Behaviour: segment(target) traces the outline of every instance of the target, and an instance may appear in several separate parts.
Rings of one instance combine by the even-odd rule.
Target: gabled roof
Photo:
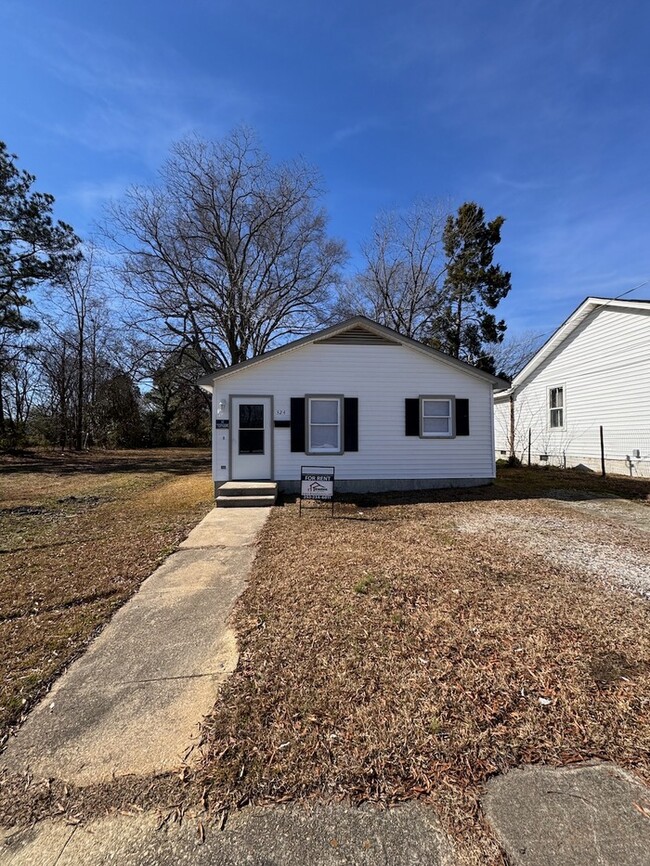
[[[375,344],[404,346],[425,354],[431,358],[456,368],[467,374],[488,382],[495,388],[506,387],[508,382],[415,340],[401,335],[396,331],[362,316],[355,316],[338,324],[290,342],[270,351],[232,366],[220,369],[200,378],[197,384],[207,390],[211,390],[214,381],[246,368],[261,364],[267,360],[313,343],[345,344],[365,342]]]
[[[630,300],[611,298],[587,297],[542,346],[520,372],[513,379],[510,386],[506,389],[497,393],[496,397],[504,397],[509,396],[519,388],[550,356],[587,319],[596,312],[606,307],[616,309],[650,311],[650,300]]]

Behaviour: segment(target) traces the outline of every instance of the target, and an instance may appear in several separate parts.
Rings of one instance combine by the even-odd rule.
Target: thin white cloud
[[[39,21],[38,27],[23,31],[22,38],[35,66],[73,91],[77,108],[74,115],[62,113],[64,120],[44,124],[50,132],[76,141],[88,148],[102,152],[119,151],[137,154],[150,165],[158,164],[172,142],[193,130],[220,134],[234,124],[254,113],[256,104],[252,97],[228,79],[190,72],[182,58],[166,46],[150,44],[145,47],[122,38],[110,37],[51,17]]]
[[[349,139],[356,137],[363,134],[371,129],[375,128],[380,124],[375,120],[361,120],[353,124],[339,128],[332,133],[330,140],[333,145],[338,145]]]
[[[547,181],[539,179],[518,179],[506,176],[499,172],[489,172],[488,177],[489,181],[494,184],[516,192],[527,192],[543,190],[551,188],[554,185]]]
[[[398,8],[370,23],[371,35],[364,43],[364,60],[374,74],[393,82],[408,79],[411,83],[410,101],[417,106],[421,116],[446,129],[476,130],[480,136],[493,135],[506,143],[521,134],[559,140],[567,125],[576,126],[575,100],[601,82],[605,85],[612,80],[612,70],[605,61],[612,25],[620,14],[615,6],[601,9],[599,15],[588,15],[583,4],[569,5],[559,0],[493,6],[486,18],[479,3],[416,3],[407,16]],[[589,124],[599,125],[604,120],[591,116],[584,131],[589,134]]]
[[[130,183],[127,179],[120,178],[94,182],[89,181],[78,184],[66,192],[58,196],[58,201],[65,204],[70,203],[90,214],[95,213],[108,201],[120,198]]]

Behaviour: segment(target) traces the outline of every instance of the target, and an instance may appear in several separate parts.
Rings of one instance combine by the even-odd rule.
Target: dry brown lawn
[[[316,506],[299,519],[295,502],[274,510],[262,534],[252,576],[232,618],[239,635],[240,663],[204,727],[204,762],[198,771],[144,779],[130,777],[96,789],[75,790],[62,783],[0,785],[0,820],[7,824],[65,812],[74,821],[112,810],[157,809],[176,817],[208,803],[215,817],[244,804],[324,797],[390,803],[416,798],[431,804],[455,840],[463,866],[502,866],[504,857],[481,817],[480,798],[491,775],[527,763],[565,764],[592,758],[614,760],[650,782],[650,607],[626,576],[650,563],[650,533],[629,522],[633,513],[643,522],[650,511],[650,482],[552,471],[503,470],[494,488],[350,499],[337,504],[335,518]],[[41,494],[34,473],[16,485],[7,508],[45,507],[39,514],[4,513],[5,526],[13,526],[14,592],[3,582],[3,609],[18,614],[2,626],[18,628],[12,652],[30,647],[38,658],[6,657],[14,696],[23,688],[33,696],[83,643],[209,505],[211,490],[207,474],[170,473],[152,456],[149,467],[73,472],[76,494],[62,471],[51,473]],[[606,510],[611,494],[637,504],[623,508]],[[34,634],[47,636],[48,653],[39,650]]]
[[[44,452],[21,458],[4,458],[0,464],[0,666],[3,672],[0,700],[0,743],[52,681],[81,651],[115,611],[212,506],[212,486],[209,470],[209,452],[201,449],[162,449],[154,451],[129,451],[68,455]]]
[[[613,494],[647,504],[650,482],[595,478],[569,472],[505,470],[495,488],[401,497],[371,497],[336,505],[336,518],[315,509],[299,519],[295,503],[275,510],[264,531],[250,583],[237,608],[234,622],[240,639],[241,661],[205,727],[207,753],[203,772],[213,810],[239,805],[320,796],[394,802],[418,797],[434,805],[458,844],[463,863],[500,864],[503,856],[481,819],[479,799],[489,776],[518,765],[541,762],[559,765],[594,758],[615,761],[650,780],[650,606],[639,596],[574,563],[557,560],[524,543],[515,518],[544,521],[554,514],[566,535],[582,540],[595,518],[550,497],[555,489]],[[606,541],[610,551],[634,549],[650,568],[650,536],[602,519],[593,545]],[[513,531],[494,533],[488,521],[482,530],[479,517],[506,510],[515,522]]]

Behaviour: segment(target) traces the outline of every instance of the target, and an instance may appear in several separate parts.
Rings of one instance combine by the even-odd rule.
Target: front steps
[[[271,507],[276,503],[278,488],[277,483],[271,482],[239,481],[230,481],[220,486],[217,491],[216,503],[218,507]]]

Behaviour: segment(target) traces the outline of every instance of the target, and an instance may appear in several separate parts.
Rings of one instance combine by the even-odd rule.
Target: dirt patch
[[[650,662],[644,661],[632,660],[622,653],[609,651],[595,656],[590,660],[590,671],[596,683],[603,687],[608,687],[622,680],[628,681],[647,674],[650,667]]]
[[[6,508],[0,509],[0,515],[10,515],[25,516],[40,515],[46,512],[47,508],[44,506],[31,506],[25,505],[23,506],[19,506],[12,508]]]

